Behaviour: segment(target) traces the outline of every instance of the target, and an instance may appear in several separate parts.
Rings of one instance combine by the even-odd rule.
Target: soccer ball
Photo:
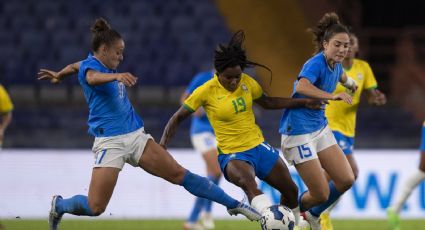
[[[280,205],[273,205],[265,210],[262,215],[260,223],[261,223],[262,230],[293,230],[295,225],[295,219],[294,215],[290,209],[288,207]]]

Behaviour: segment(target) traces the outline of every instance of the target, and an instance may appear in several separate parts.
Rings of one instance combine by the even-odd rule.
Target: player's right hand
[[[37,75],[38,75],[38,80],[51,80],[49,81],[53,84],[57,84],[61,82],[58,72],[53,71],[46,69],[40,69]]]
[[[319,99],[305,99],[307,100],[305,106],[306,107],[310,109],[314,109],[317,110],[322,109],[322,110],[324,109],[326,104],[328,104],[327,100]]]
[[[125,72],[127,73],[117,73],[116,76],[116,80],[123,83],[125,86],[129,87],[134,86],[137,82],[137,78],[133,75],[131,73]]]
[[[343,93],[339,93],[334,95],[333,96],[332,100],[341,100],[351,105],[352,103],[352,97],[345,92],[341,92]]]

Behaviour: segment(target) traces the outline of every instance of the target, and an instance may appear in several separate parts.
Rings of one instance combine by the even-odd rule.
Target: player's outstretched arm
[[[270,97],[267,96],[263,94],[260,98],[259,98],[253,101],[258,104],[263,108],[266,109],[282,109],[287,108],[306,107],[312,109],[322,109],[327,102],[325,101],[327,100],[319,99],[305,99],[295,98],[297,99],[292,98]]]
[[[369,104],[378,106],[385,105],[387,100],[386,99],[386,95],[377,89],[369,89],[371,90],[367,90],[366,93],[367,99]]]
[[[177,112],[171,117],[166,126],[163,132],[161,139],[159,143],[162,147],[166,148],[167,145],[169,141],[174,134],[178,127],[180,123],[186,119],[193,113],[186,108],[187,107],[181,106]]]
[[[61,82],[65,77],[78,73],[80,65],[80,61],[68,65],[58,72],[46,69],[40,69],[37,75],[38,75],[38,80],[49,80],[53,84],[57,84]]]
[[[137,78],[133,75],[132,74],[127,72],[125,73],[105,73],[99,72],[92,70],[88,70],[86,76],[86,80],[89,85],[94,85],[94,86],[103,84],[114,81],[122,82],[125,86],[129,87],[134,86],[137,82]]]
[[[352,97],[346,93],[344,92],[336,94],[332,94],[322,90],[311,84],[309,80],[305,78],[301,78],[298,82],[297,86],[296,87],[296,92],[300,94],[304,95],[308,97],[326,100],[342,100],[348,104],[352,104]]]

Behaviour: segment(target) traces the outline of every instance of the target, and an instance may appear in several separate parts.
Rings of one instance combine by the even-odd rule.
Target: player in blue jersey
[[[190,135],[192,144],[197,152],[201,154],[206,165],[207,177],[216,184],[218,184],[221,177],[221,171],[217,159],[217,147],[216,138],[214,134],[214,131],[206,115],[204,110],[201,108],[193,113],[191,121]],[[193,229],[198,229],[202,227],[206,229],[214,229],[215,226],[211,215],[212,201],[201,197],[197,197],[188,219],[184,225],[184,229],[188,230]],[[181,96],[181,103],[183,104],[185,99],[187,99],[194,90],[209,80],[213,78],[214,74],[213,70],[197,73],[189,84],[187,88]],[[201,227],[197,222],[199,218],[201,211],[205,211],[204,212],[200,220]]]
[[[78,79],[83,90],[89,109],[88,132],[96,138],[92,148],[95,158],[88,195],[77,195],[64,200],[60,195],[55,195],[52,200],[49,221],[50,229],[56,230],[63,214],[67,213],[75,215],[92,216],[97,216],[104,212],[111,197],[120,172],[126,162],[135,167],[139,167],[151,174],[162,178],[174,184],[181,185],[192,194],[209,199],[224,205],[231,215],[242,214],[251,220],[258,220],[261,216],[249,206],[238,201],[229,196],[211,181],[206,178],[192,173],[177,163],[166,150],[156,143],[150,135],[145,133],[143,121],[136,113],[127,96],[126,87],[134,86],[138,80],[130,73],[117,73],[116,69],[123,59],[124,42],[120,34],[109,26],[105,20],[100,18],[96,20],[91,29],[93,35],[92,42],[92,48],[93,54],[79,63]],[[57,74],[46,71],[39,71],[39,79],[50,79],[57,78]]]
[[[301,211],[305,211],[305,216],[313,230],[321,229],[319,219],[321,212],[334,202],[347,190],[354,184],[354,176],[351,168],[341,149],[337,144],[333,134],[329,127],[323,110],[313,110],[306,108],[292,108],[285,111],[282,117],[279,131],[282,136],[282,152],[289,164],[293,164],[308,188],[306,192],[300,195],[299,204]],[[345,92],[333,94],[338,82],[342,83],[348,90],[355,91],[357,87],[353,79],[346,76],[341,63],[348,52],[350,40],[347,28],[339,22],[338,16],[334,13],[326,13],[315,27],[311,29],[316,47],[316,54],[305,63],[294,85],[293,98],[316,98],[328,100],[342,100],[347,103],[351,104],[352,100],[351,96]],[[330,176],[331,182],[327,180],[323,170]]]

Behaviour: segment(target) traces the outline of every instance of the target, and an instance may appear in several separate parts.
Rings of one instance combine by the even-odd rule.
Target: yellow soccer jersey
[[[357,91],[353,94],[350,95],[353,97],[353,103],[350,105],[342,101],[329,101],[325,113],[329,123],[331,129],[339,132],[346,136],[353,137],[355,136],[356,115],[360,99],[361,94],[364,89],[372,89],[377,87],[377,82],[371,69],[368,63],[362,60],[358,59],[354,59],[352,67],[349,69],[344,69],[345,73],[355,81],[358,87]],[[339,83],[334,92],[335,93],[345,92],[343,91],[349,92],[346,88]]]
[[[245,151],[250,149],[258,145],[264,141],[262,133],[260,129],[255,122],[254,114],[252,109],[253,101],[263,95],[262,87],[251,77],[243,73],[238,88],[233,92],[226,90],[220,83],[216,74],[211,80],[199,87],[185,100],[184,104],[185,108],[191,111],[195,111],[202,105],[214,130],[218,144],[219,152],[227,154]]]
[[[11,111],[12,109],[13,111],[13,105],[10,98],[8,94],[2,85],[0,85],[0,113],[6,113]]]

